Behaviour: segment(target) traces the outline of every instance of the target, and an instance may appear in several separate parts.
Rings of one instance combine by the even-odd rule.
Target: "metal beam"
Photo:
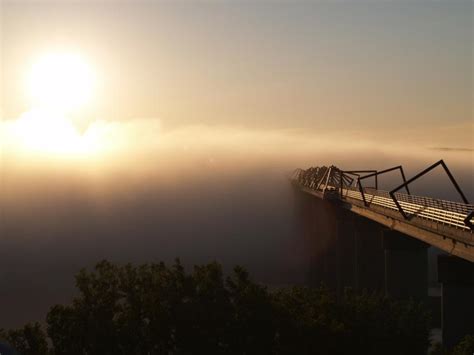
[[[396,192],[402,188],[408,186],[412,182],[431,171],[439,165],[441,165],[447,174],[449,178],[460,195],[462,199],[465,204],[470,204],[459,186],[456,181],[454,177],[442,159],[422,171],[410,179],[394,189],[389,192],[390,195],[404,219],[408,219],[409,218],[398,201],[395,196],[395,192]],[[470,221],[469,220],[465,223],[472,229],[472,225],[473,224],[469,225]]]
[[[377,171],[373,173],[360,177],[360,180],[368,178],[375,176],[376,180],[376,189],[378,189],[378,182],[377,177],[380,175],[396,170],[400,170],[403,182],[406,183],[406,180],[403,168],[400,164],[399,166],[397,166],[380,171]],[[405,185],[405,188],[408,194],[410,195],[410,191],[409,190],[408,185]]]

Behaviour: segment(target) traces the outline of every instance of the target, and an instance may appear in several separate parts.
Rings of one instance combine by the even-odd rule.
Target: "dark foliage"
[[[48,346],[46,339],[46,335],[38,323],[24,325],[26,326],[17,330],[11,330],[7,331],[0,329],[0,340],[4,340],[14,348],[22,355],[41,355],[49,353]]]
[[[367,294],[359,295],[349,292],[339,302],[325,288],[286,288],[271,293],[266,287],[253,283],[244,269],[236,267],[231,277],[225,278],[221,266],[216,263],[195,267],[192,273],[187,274],[178,259],[174,265],[154,264],[117,266],[106,261],[98,262],[93,273],[83,270],[75,277],[79,295],[69,306],[55,305],[47,315],[47,337],[38,324],[28,325],[20,330],[1,332],[0,337],[11,343],[22,354],[88,355],[147,354],[388,354],[425,354],[429,344],[429,318],[421,306],[412,302],[398,302],[380,296]],[[48,336],[51,346],[48,350]]]
[[[437,346],[430,354],[433,355],[470,355],[474,354],[474,334],[472,335],[468,335],[463,338],[450,352],[444,348],[439,343]]]

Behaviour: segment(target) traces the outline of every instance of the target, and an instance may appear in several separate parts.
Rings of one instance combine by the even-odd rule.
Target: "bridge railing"
[[[459,213],[464,215],[468,215],[474,208],[474,205],[451,201],[421,196],[413,195],[409,195],[404,193],[400,193],[396,192],[395,195],[397,200],[409,203],[446,210],[447,211]],[[366,188],[365,191],[383,197],[390,198],[389,191],[377,190],[370,188]]]
[[[470,204],[444,200],[427,197],[395,192],[394,195],[396,199],[410,219],[413,215],[414,216],[467,231],[473,232],[474,217],[473,217],[474,205]],[[397,211],[400,210],[391,196],[389,191],[379,190],[374,188],[357,186],[345,184],[334,183],[334,179],[329,179],[328,176],[334,167],[313,168],[311,171],[299,169],[293,174],[292,179],[300,185],[310,189],[335,196],[336,191],[339,198],[343,199],[348,198],[355,199],[363,202],[368,209],[373,205]]]
[[[469,213],[474,209],[474,205],[460,203],[449,201],[435,199],[427,197],[409,195],[402,193],[396,193],[396,198],[403,208],[410,216],[414,216],[468,231],[472,231],[470,227],[466,225],[465,220]],[[398,212],[398,208],[390,196],[389,191],[378,190],[368,188],[364,189],[365,199],[369,208],[374,205],[393,210]],[[360,201],[364,201],[362,194],[359,190],[352,188],[344,188],[342,197],[355,199]]]

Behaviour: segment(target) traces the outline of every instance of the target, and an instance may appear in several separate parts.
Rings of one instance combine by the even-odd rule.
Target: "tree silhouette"
[[[344,297],[338,300],[326,288],[284,288],[270,292],[267,288],[252,281],[247,271],[237,266],[229,277],[225,277],[221,265],[215,262],[196,267],[188,274],[177,259],[173,265],[168,266],[163,263],[119,266],[106,261],[98,262],[93,271],[81,270],[76,276],[78,295],[69,305],[56,305],[51,308],[46,319],[47,336],[38,324],[28,325],[19,330],[1,332],[0,337],[6,340],[22,354],[86,355],[131,354],[315,354],[417,354],[426,353],[429,343],[429,317],[420,305],[410,302],[399,302],[374,294],[358,294],[348,291]]]
[[[46,335],[42,329],[39,323],[30,323],[20,329],[7,331],[0,329],[0,338],[5,340],[22,355],[41,355],[49,353],[48,346],[46,339]],[[9,355],[8,351],[5,353],[1,352],[2,354]]]

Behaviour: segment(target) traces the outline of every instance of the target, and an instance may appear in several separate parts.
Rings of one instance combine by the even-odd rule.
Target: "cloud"
[[[417,141],[412,141],[410,136],[398,140],[385,137],[372,137],[364,132],[350,131],[310,131],[283,129],[275,130],[223,125],[187,125],[168,129],[161,119],[151,117],[126,120],[94,120],[81,132],[71,124],[67,122],[67,139],[50,137],[41,128],[29,130],[26,139],[44,134],[44,138],[31,141],[18,138],[18,129],[25,126],[26,114],[16,120],[7,120],[0,123],[0,130],[3,154],[2,167],[10,174],[30,174],[35,171],[55,171],[60,174],[82,176],[86,179],[98,178],[111,181],[119,174],[139,180],[144,176],[159,175],[161,183],[174,183],[190,178],[205,179],[210,173],[225,176],[242,174],[252,170],[277,169],[287,173],[298,167],[335,164],[345,168],[369,168],[380,169],[403,163],[408,170],[426,166],[442,158],[448,159],[448,164],[460,165],[469,163],[468,148],[464,150],[426,148]],[[70,150],[61,149],[63,144]],[[56,133],[62,134],[58,128]],[[51,129],[54,131],[54,121]]]
[[[468,148],[450,147],[433,147],[432,150],[444,151],[449,152],[473,152],[474,150],[474,148]]]

